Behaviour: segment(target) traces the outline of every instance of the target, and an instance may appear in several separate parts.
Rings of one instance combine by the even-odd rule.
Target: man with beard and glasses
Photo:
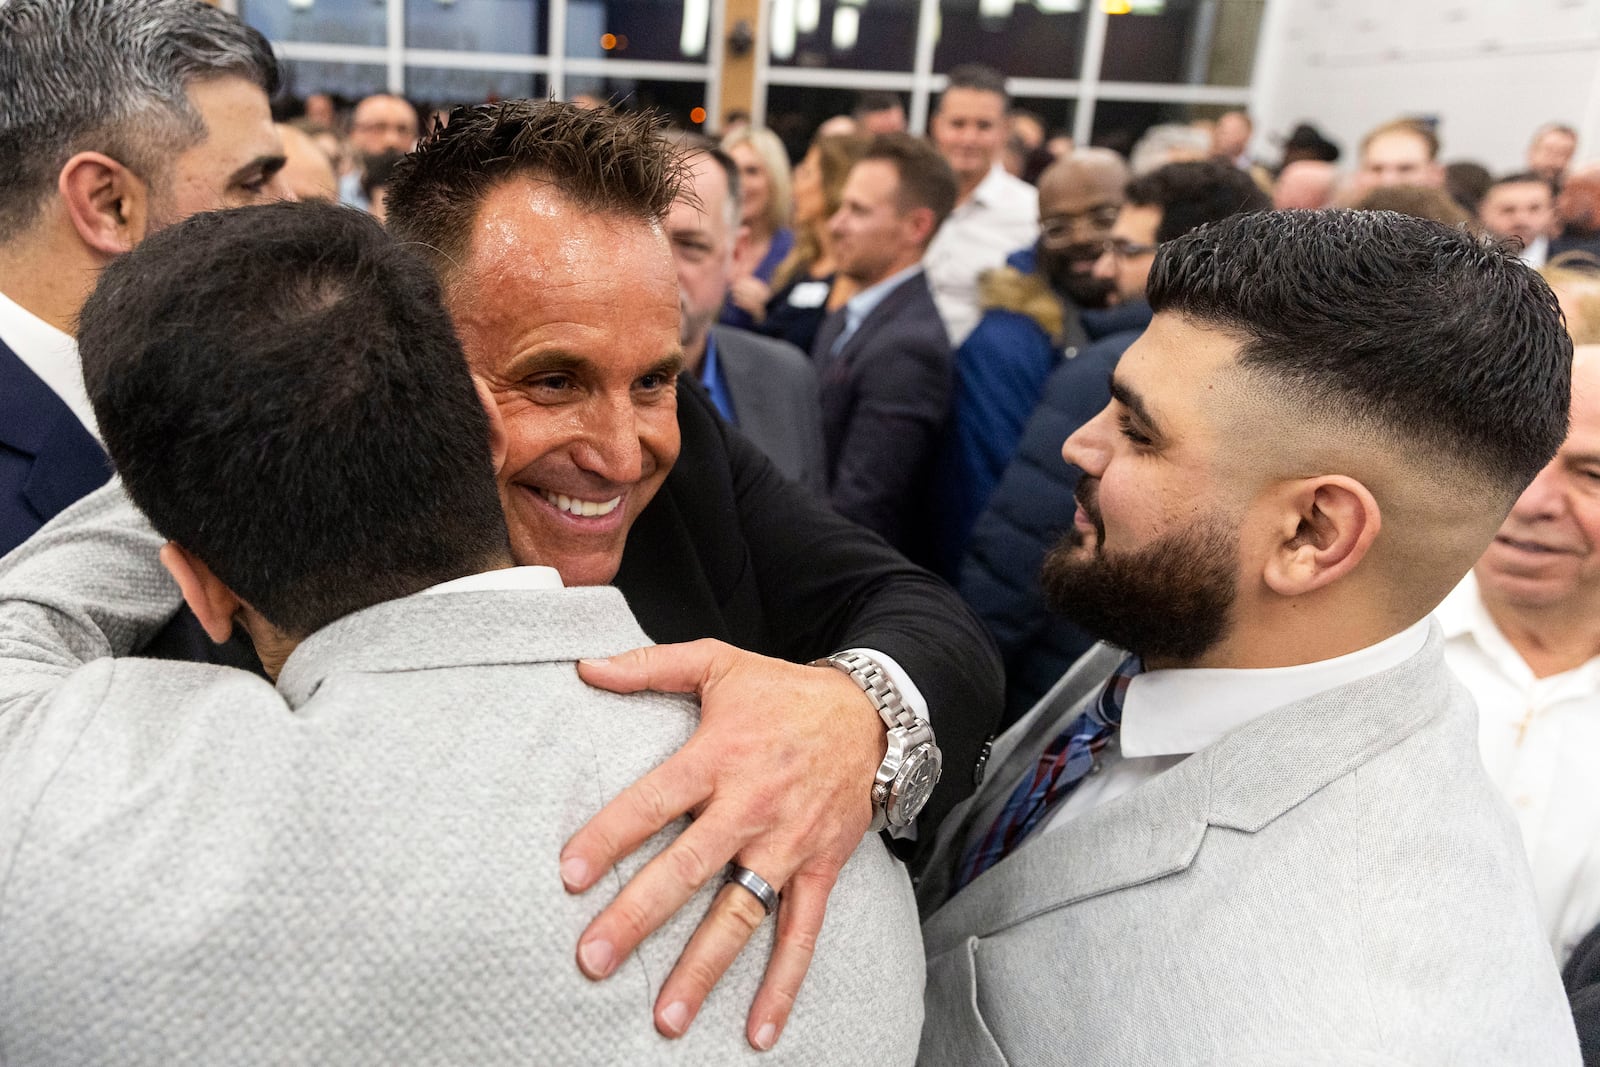
[[[1052,599],[1105,641],[994,746],[983,787],[944,821],[919,890],[928,963],[924,1063],[1578,1064],[1574,1027],[1539,919],[1517,829],[1478,757],[1475,705],[1446,667],[1442,630],[1429,614],[1469,569],[1565,436],[1572,351],[1550,288],[1511,253],[1456,229],[1392,213],[1327,211],[1241,214],[1171,241],[1157,252],[1147,288],[1154,321],[1114,369],[1111,404],[1064,443],[1063,456],[1084,470],[1073,532],[1049,555],[1044,582]]]
[[[1266,209],[1268,200],[1242,170],[1213,161],[1170,164],[1127,184],[1125,200],[1091,268],[1094,282],[1111,287],[1124,323],[1048,373],[1040,399],[989,502],[987,511],[977,518],[959,577],[959,589],[994,634],[1007,667],[1007,723],[1029,709],[1094,641],[1070,619],[1048,614],[1036,579],[1047,548],[1073,523],[1071,496],[1079,472],[1061,463],[1059,443],[1108,403],[1107,379],[1122,354],[1139,336],[1151,317],[1144,292],[1157,247],[1204,224],[1240,212]]]
[[[1040,236],[1032,246],[1013,253],[1004,265],[980,276],[979,284],[980,322],[956,350],[951,425],[941,454],[937,483],[940,500],[940,563],[953,576],[973,527],[1008,464],[1051,370],[1091,341],[1145,321],[1104,310],[1114,293],[1110,285],[1094,275],[1094,267],[1121,204],[1129,171],[1119,155],[1104,149],[1083,149],[1049,167],[1039,181]]]

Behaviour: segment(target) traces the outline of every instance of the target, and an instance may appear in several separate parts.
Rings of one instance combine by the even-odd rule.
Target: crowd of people
[[[739,122],[718,141],[592,101],[497,101],[430,115],[387,93],[341,108],[319,93],[277,123],[278,65],[261,34],[201,0],[10,0],[0,5],[0,1008],[0,1061],[23,1063],[888,1063],[1571,1064],[1600,1062],[1600,802],[1584,786],[1600,725],[1600,165],[1581,166],[1569,126],[1532,130],[1525,169],[1505,175],[1441,156],[1441,131],[1407,118],[1376,125],[1342,170],[1340,148],[1304,124],[1265,165],[1248,114],[1153,128],[1129,153],[1074,144],[1010,103],[1003,71],[956,67],[919,137],[894,93],[864,93],[854,113],[825,119],[796,163],[775,133]]]

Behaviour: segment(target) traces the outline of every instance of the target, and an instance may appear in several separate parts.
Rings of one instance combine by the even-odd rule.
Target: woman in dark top
[[[786,340],[808,353],[827,313],[843,305],[856,290],[850,281],[836,276],[827,226],[833,214],[838,210],[845,181],[852,166],[866,150],[868,140],[856,137],[825,137],[816,139],[794,172],[795,247],[773,276],[773,292],[756,327],[760,332]]]

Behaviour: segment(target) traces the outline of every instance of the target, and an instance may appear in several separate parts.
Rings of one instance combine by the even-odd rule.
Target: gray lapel
[[[1194,858],[1210,825],[1253,834],[1318,791],[1407,738],[1447,710],[1458,686],[1444,665],[1442,632],[1433,622],[1427,642],[1417,654],[1392,669],[1263,715],[1145,784],[1053,830],[1045,830],[966,887],[929,918],[923,931],[930,958],[970,936],[984,936],[1049,910],[1182,871]],[[1018,744],[1008,764],[1038,751]]]
[[[742,339],[719,327],[714,327],[712,332],[716,338],[718,360],[730,393],[734,398],[736,413],[742,426],[764,426],[788,421],[789,409],[783,408],[778,402],[779,393],[760,379],[760,359],[741,343]]]

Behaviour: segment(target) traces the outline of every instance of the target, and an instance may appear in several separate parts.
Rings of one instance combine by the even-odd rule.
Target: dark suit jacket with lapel
[[[738,429],[765,453],[783,474],[821,494],[826,489],[818,385],[815,370],[805,353],[789,343],[728,326],[715,326],[711,331],[715,341],[718,363],[733,403]]]
[[[952,358],[948,336],[924,274],[919,272],[895,288],[870,312],[836,355],[831,350],[846,322],[845,308],[831,314],[820,332],[812,353],[820,375],[824,441],[827,452],[830,498],[837,511],[882,535],[916,561],[931,561],[932,540],[928,530],[927,497],[934,453],[949,413],[952,384]]]
[[[951,589],[933,575],[912,565],[878,538],[834,514],[805,489],[787,480],[754,445],[720,419],[702,387],[686,374],[679,379],[678,408],[682,449],[670,475],[630,530],[616,584],[650,639],[662,644],[712,637],[761,654],[803,663],[847,648],[872,648],[893,657],[916,682],[926,699],[945,763],[944,776],[919,821],[919,844],[930,843],[939,818],[973,789],[973,770],[981,747],[999,718],[1003,681],[998,656],[986,631]],[[241,665],[242,645],[212,646],[186,607],[143,654]]]
[[[0,341],[0,555],[10,551],[60,511],[108,480],[111,470],[105,453],[67,405],[5,344]]]

